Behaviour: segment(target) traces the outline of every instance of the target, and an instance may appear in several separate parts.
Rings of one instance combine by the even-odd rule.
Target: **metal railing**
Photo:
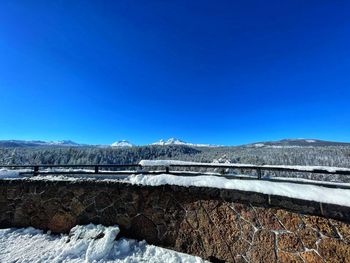
[[[157,164],[155,160],[155,163],[146,165],[138,164],[95,164],[57,165],[41,164],[19,165],[0,165],[0,168],[17,169],[29,168],[31,171],[23,171],[19,174],[36,176],[41,175],[119,175],[142,174],[162,174],[164,173],[185,176],[193,176],[210,175],[222,177],[229,179],[262,180],[277,182],[286,182],[302,184],[309,184],[335,188],[339,188],[350,189],[350,184],[321,181],[301,180],[296,180],[289,177],[283,178],[264,177],[262,172],[267,171],[287,172],[304,173],[321,174],[350,176],[350,168],[345,168],[317,167],[311,170],[310,167],[296,166],[263,165],[241,164],[223,164],[201,163],[183,163]],[[243,176],[235,174],[216,173],[214,172],[205,173],[196,171],[189,171],[188,168],[217,169],[233,169],[255,171],[256,176],[250,174],[250,176]],[[62,168],[66,170],[57,170],[57,168]],[[178,170],[178,168],[186,168],[183,170]],[[83,169],[89,170],[78,170],[78,168]],[[132,168],[132,170],[127,170],[127,168]],[[69,168],[73,170],[67,170]]]

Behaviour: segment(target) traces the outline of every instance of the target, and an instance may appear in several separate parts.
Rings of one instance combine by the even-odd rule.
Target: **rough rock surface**
[[[150,243],[198,256],[216,262],[350,262],[350,221],[342,221],[309,214],[313,211],[317,214],[318,208],[313,208],[314,203],[286,200],[292,211],[270,205],[266,197],[252,193],[203,188],[190,188],[170,186],[153,187],[135,186],[120,183],[92,182],[79,182],[25,181],[15,180],[9,181],[1,180],[0,185],[0,227],[18,227],[31,226],[42,229],[49,229],[54,232],[68,232],[75,224],[97,223],[107,225],[119,224],[123,235],[132,238],[145,239]],[[301,210],[296,212],[293,203]],[[328,214],[336,214],[336,210]]]

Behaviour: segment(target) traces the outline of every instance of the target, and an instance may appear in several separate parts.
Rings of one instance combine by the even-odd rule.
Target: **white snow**
[[[329,172],[346,171],[350,172],[350,168],[335,167],[325,166],[311,166],[289,165],[257,165],[251,164],[229,163],[205,163],[185,161],[171,160],[141,160],[139,163],[140,165],[145,167],[150,166],[168,166],[173,165],[196,166],[212,166],[212,165],[225,167],[228,168],[230,167],[235,168],[264,168],[268,169],[269,168],[279,168],[292,169],[301,171],[305,171],[324,170]]]
[[[180,262],[196,263],[205,262],[200,258],[147,244],[145,241],[137,242],[139,241],[123,238],[115,240],[120,230],[118,226],[104,227],[106,226],[89,224],[84,226],[77,226],[72,229],[69,235],[51,235],[40,230],[35,229],[31,227],[27,228],[13,228],[0,230],[0,262],[16,263],[25,262],[50,262],[55,263],[64,262],[68,263],[83,262],[123,262],[127,263],[146,262],[167,262],[171,263]]]
[[[129,142],[125,140],[120,140],[122,141],[113,142],[115,143],[111,144],[112,147],[133,147],[134,145]]]
[[[18,170],[14,170],[0,169],[0,179],[4,179],[17,178],[19,177],[19,172]]]
[[[164,140],[162,139],[158,141],[151,144],[152,145],[162,145],[160,146],[169,145],[183,145],[199,147],[218,147],[218,145],[202,144],[197,144],[185,142],[181,140],[174,138],[169,138],[168,140]]]
[[[311,143],[315,143],[317,141],[309,139],[304,141],[307,141],[305,142]]]
[[[152,143],[152,145],[186,145],[186,142],[180,140],[175,138],[169,138],[168,140],[164,140],[162,139],[157,142]]]
[[[165,166],[174,164],[177,165],[190,165],[196,163],[194,162],[185,161],[173,160],[141,160],[139,163],[139,165],[146,167],[149,166]]]
[[[138,184],[155,186],[164,185],[194,186],[201,187],[210,187],[226,189],[233,189],[237,190],[255,192],[272,195],[286,196],[287,197],[333,204],[346,206],[350,206],[350,190],[344,189],[329,188],[320,186],[279,182],[273,182],[261,180],[241,180],[229,179],[216,176],[181,176],[166,174],[159,175],[131,175],[123,181],[133,184]]]

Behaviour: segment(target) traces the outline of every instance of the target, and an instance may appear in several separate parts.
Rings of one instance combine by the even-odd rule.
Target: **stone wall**
[[[93,182],[82,181],[78,182],[50,181],[0,180],[0,228],[30,226],[59,233],[68,231],[77,224],[97,223],[107,225],[118,224],[122,229],[121,235],[132,238],[147,240],[149,243],[196,255],[214,262],[350,262],[350,208],[260,194],[231,190],[222,190],[211,188],[168,186],[151,187],[130,185],[116,182],[112,183],[99,181]]]

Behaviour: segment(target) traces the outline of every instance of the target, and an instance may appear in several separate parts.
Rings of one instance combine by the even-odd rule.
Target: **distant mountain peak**
[[[55,146],[60,147],[60,146],[64,147],[83,146],[83,145],[70,140],[49,141],[35,140],[0,140],[0,146],[5,147],[38,147],[51,146]]]
[[[159,145],[163,146],[168,145],[182,145],[198,147],[215,147],[214,145],[204,144],[199,144],[189,143],[173,137],[170,138],[166,140],[162,139],[158,141],[151,144],[152,145]]]
[[[55,141],[43,142],[51,145],[77,145],[75,146],[81,145],[71,140],[58,140],[60,141]]]
[[[135,146],[128,141],[126,140],[121,140],[116,142],[115,142],[110,145],[113,147],[132,147]]]
[[[310,139],[298,138],[296,139],[284,139],[276,141],[270,141],[260,142],[244,145],[242,145],[246,147],[259,148],[287,148],[306,147],[315,147],[336,146],[350,146],[350,143],[340,142],[327,141],[315,139]]]
[[[152,143],[152,145],[186,145],[187,143],[183,141],[176,138],[172,138],[174,137],[167,139],[169,140],[164,140],[162,139],[156,142]]]

